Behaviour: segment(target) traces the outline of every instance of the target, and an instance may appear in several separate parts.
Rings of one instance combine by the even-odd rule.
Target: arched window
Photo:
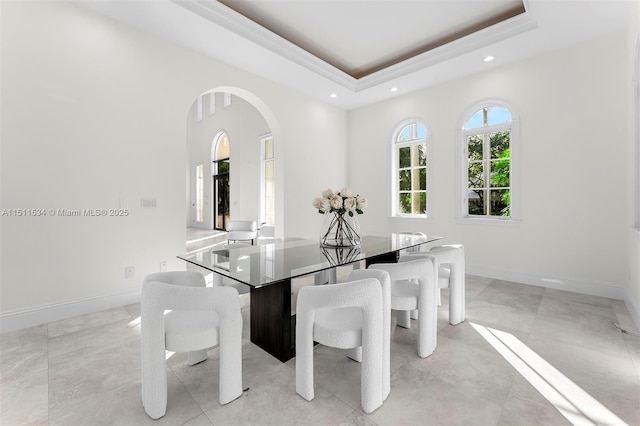
[[[515,142],[517,135],[517,122],[512,115],[511,109],[500,102],[487,102],[472,107],[471,113],[465,115],[462,128],[462,145],[460,197],[462,201],[460,211],[462,217],[477,218],[512,219],[517,215],[517,208],[514,200],[517,196],[517,190],[514,186],[514,152],[517,148]]]
[[[415,120],[408,120],[398,124],[392,140],[391,149],[392,166],[391,171],[392,186],[391,217],[416,217],[425,218],[427,214],[428,151],[427,149],[428,133],[425,125]]]

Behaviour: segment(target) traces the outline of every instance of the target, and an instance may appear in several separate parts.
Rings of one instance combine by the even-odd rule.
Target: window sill
[[[460,217],[456,218],[456,224],[467,225],[497,226],[516,227],[521,225],[522,221],[518,219],[498,219],[492,218],[470,217]]]
[[[405,223],[418,222],[422,223],[426,222],[430,222],[431,220],[432,219],[427,216],[389,216],[388,219],[391,222],[401,222]]]

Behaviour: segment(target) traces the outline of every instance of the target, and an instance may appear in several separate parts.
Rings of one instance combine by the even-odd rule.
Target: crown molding
[[[413,73],[473,51],[511,38],[515,36],[534,29],[538,26],[528,7],[528,2],[524,1],[525,13],[511,18],[458,39],[388,67],[358,80],[356,91],[364,90]]]
[[[281,56],[352,91],[357,91],[357,80],[349,75],[294,44],[256,23],[221,3],[215,0],[169,0],[172,2],[256,44]]]

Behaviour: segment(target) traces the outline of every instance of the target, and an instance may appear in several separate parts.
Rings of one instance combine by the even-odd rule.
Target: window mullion
[[[483,157],[484,179],[485,201],[485,215],[489,216],[491,215],[490,196],[490,176],[491,166],[490,137],[490,133],[485,133],[483,136]]]

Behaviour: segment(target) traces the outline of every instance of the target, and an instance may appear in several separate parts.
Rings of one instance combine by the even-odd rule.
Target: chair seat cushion
[[[229,231],[227,235],[227,239],[230,240],[250,240],[256,238],[257,232],[258,231]]]
[[[415,282],[404,280],[393,281],[391,288],[391,309],[404,311],[418,309],[419,284]]]
[[[350,307],[348,308],[326,308],[317,311],[315,316],[313,332],[313,340],[319,343],[330,346],[343,349],[351,349],[362,345],[362,311],[358,308]]]
[[[199,350],[215,346],[219,344],[219,319],[217,314],[213,311],[171,311],[165,315],[165,345],[167,350],[178,352],[185,352]]]
[[[438,284],[439,288],[447,288],[449,287],[451,272],[450,268],[442,267],[440,267],[438,273]]]

